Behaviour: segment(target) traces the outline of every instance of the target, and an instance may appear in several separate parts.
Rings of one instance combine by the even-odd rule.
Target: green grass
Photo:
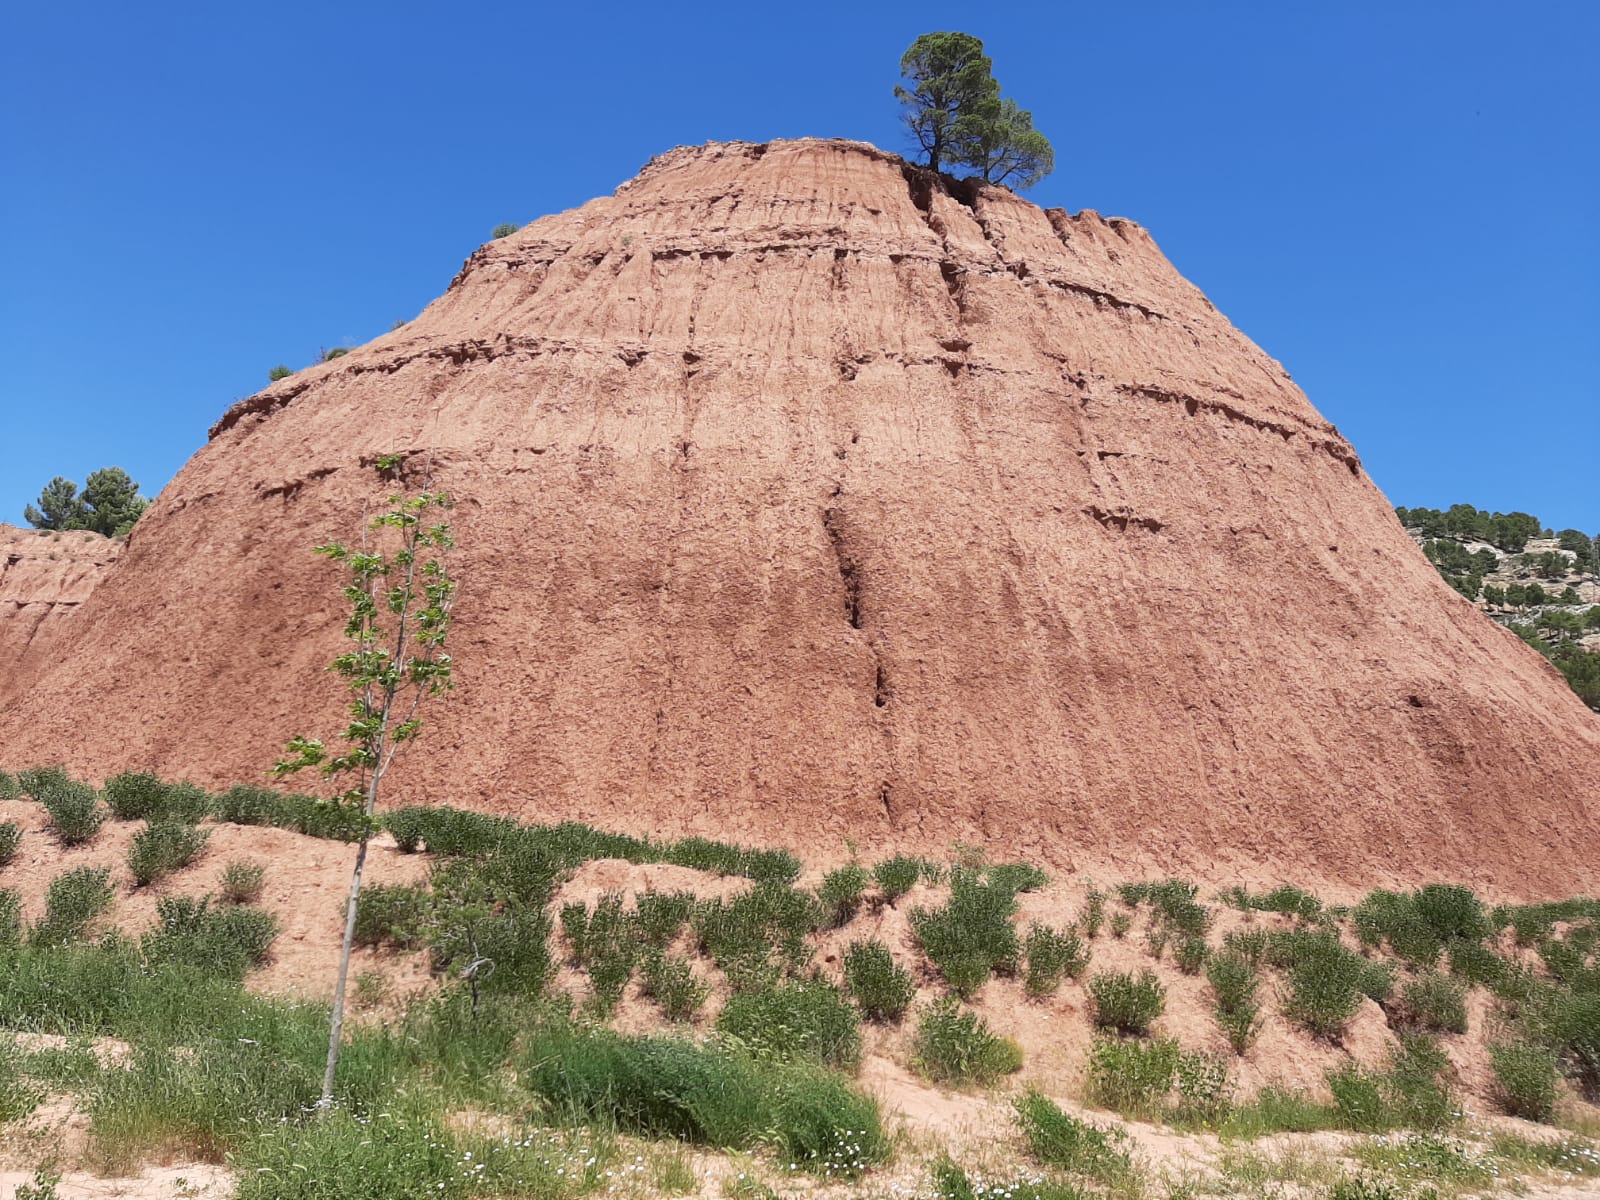
[[[64,872],[51,881],[46,891],[46,914],[31,930],[29,939],[32,944],[42,946],[61,944],[82,938],[96,919],[106,913],[112,905],[113,890],[109,881],[109,869],[83,866]]]
[[[849,864],[827,872],[818,890],[818,899],[827,913],[830,924],[836,927],[844,925],[853,917],[860,906],[870,881],[870,875],[866,869],[857,864]]]
[[[1557,1095],[1558,1067],[1556,1055],[1547,1048],[1524,1041],[1491,1044],[1490,1051],[1496,1102],[1509,1115],[1540,1122],[1549,1122],[1553,1117]]]
[[[1135,1173],[1125,1134],[1117,1130],[1103,1129],[1066,1114],[1051,1100],[1035,1089],[1030,1089],[1013,1101],[1019,1128],[1033,1157],[1041,1163],[1115,1187],[1129,1180]]]
[[[1202,938],[1211,926],[1211,915],[1207,907],[1197,900],[1198,886],[1183,880],[1170,879],[1165,881],[1126,883],[1119,886],[1118,893],[1122,900],[1132,908],[1147,903],[1151,905],[1158,923],[1171,933]]]
[[[1255,967],[1245,955],[1231,950],[1211,957],[1206,966],[1207,979],[1213,994],[1218,1022],[1235,1054],[1243,1054],[1253,1042],[1261,1027],[1260,1006],[1257,997],[1259,982]]]
[[[1086,1096],[1090,1102],[1131,1117],[1151,1118],[1160,1114],[1166,1097],[1174,1085],[1182,1053],[1174,1039],[1143,1041],[1101,1037],[1096,1039],[1091,1051]]]
[[[1097,1027],[1129,1035],[1142,1036],[1148,1033],[1153,1022],[1165,1011],[1165,989],[1152,972],[1145,970],[1136,976],[1128,972],[1104,972],[1095,974],[1089,981],[1089,992],[1092,1000],[1093,1020]]]
[[[220,882],[221,893],[224,900],[234,904],[252,904],[259,900],[264,889],[265,869],[261,863],[250,860],[232,860],[225,865]]]
[[[1076,934],[1069,930],[1057,930],[1045,925],[1035,924],[1030,926],[1023,944],[1026,959],[1025,988],[1029,996],[1040,997],[1052,994],[1058,989],[1063,978],[1078,978],[1086,968],[1091,954]]]
[[[1428,971],[1403,986],[1395,1014],[1398,1025],[1420,1031],[1462,1034],[1467,1033],[1466,988],[1438,972]]]
[[[850,1071],[859,1064],[861,1045],[858,1010],[835,988],[819,978],[737,993],[730,996],[716,1024],[719,1030],[734,1037],[755,1052],[784,1060],[807,1060]]]
[[[402,949],[414,948],[423,941],[431,917],[432,899],[429,889],[417,885],[387,884],[370,884],[363,887],[358,903],[353,943],[358,946],[389,946]]]
[[[851,944],[844,954],[843,964],[846,990],[868,1020],[886,1023],[899,1023],[915,995],[915,984],[909,972],[896,965],[888,948],[878,941],[859,941]]]
[[[979,871],[958,867],[951,874],[951,894],[946,904],[938,908],[914,907],[909,921],[924,951],[942,973],[953,992],[964,999],[973,996],[994,973],[1014,974],[1018,966],[1019,942],[1011,919],[1018,908],[1014,891],[1008,886],[987,881]]]
[[[670,1021],[679,1022],[690,1020],[698,1013],[709,993],[709,988],[696,977],[689,959],[650,949],[641,958],[641,980],[644,995],[656,1001],[664,1016]]]
[[[977,1014],[961,1008],[953,998],[947,998],[935,1004],[921,1019],[914,1039],[913,1064],[930,1080],[940,1083],[990,1085],[1005,1075],[1019,1071],[1024,1060],[1021,1048],[1011,1039],[997,1036]]]
[[[872,869],[873,879],[878,885],[886,901],[892,905],[909,891],[924,876],[927,866],[923,859],[909,856],[897,856],[878,863]]]
[[[157,901],[157,925],[141,939],[141,950],[148,963],[185,965],[237,979],[265,961],[278,931],[277,918],[262,910],[239,906],[212,907],[210,898],[164,897]]]
[[[7,865],[16,857],[23,836],[21,828],[14,822],[0,822],[0,869]]]
[[[190,865],[197,860],[203,851],[210,833],[193,825],[170,818],[157,818],[135,835],[128,856],[129,871],[137,885],[146,886]]]
[[[63,846],[75,846],[89,842],[95,837],[107,817],[94,789],[86,784],[67,780],[53,782],[35,795],[48,814],[52,831]]]
[[[188,783],[165,783],[153,774],[141,773],[124,773],[107,780],[102,794],[113,816],[120,820],[144,820],[151,821],[172,820],[195,824],[211,812],[213,805],[212,797],[203,789]]]

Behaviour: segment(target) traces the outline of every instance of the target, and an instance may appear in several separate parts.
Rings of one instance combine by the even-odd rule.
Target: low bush
[[[1025,988],[1029,995],[1037,997],[1055,993],[1063,977],[1078,978],[1087,966],[1090,954],[1079,938],[1071,931],[1058,931],[1046,925],[1035,924],[1030,926],[1023,943],[1026,960]]]
[[[81,939],[94,921],[111,907],[114,892],[109,881],[109,869],[84,866],[67,871],[53,879],[47,888],[45,917],[33,926],[29,941],[36,946],[59,945]]]
[[[1013,1101],[1019,1127],[1034,1158],[1043,1164],[1108,1184],[1130,1179],[1133,1174],[1132,1157],[1126,1148],[1127,1136],[1119,1130],[1105,1130],[1070,1116],[1037,1090],[1031,1088]]]
[[[164,897],[157,901],[157,925],[141,939],[140,948],[147,960],[154,964],[174,964],[192,967],[228,978],[239,978],[265,961],[278,931],[278,919],[265,911],[246,907],[212,908],[208,898]]]
[[[646,891],[636,897],[636,920],[640,937],[648,945],[663,949],[674,940],[690,918],[694,908],[694,897],[688,892],[659,893]]]
[[[1552,1050],[1582,1095],[1591,1102],[1600,1102],[1600,992],[1580,994],[1553,989],[1544,993],[1530,1006],[1529,1023],[1535,1031],[1538,1041]]]
[[[1204,1128],[1215,1128],[1223,1122],[1231,1111],[1232,1091],[1225,1059],[1205,1053],[1181,1053],[1175,1070],[1178,1101],[1172,1118],[1182,1124]]]
[[[0,1124],[18,1120],[33,1112],[44,1096],[26,1075],[22,1055],[13,1039],[8,1037],[0,1041]]]
[[[417,885],[385,884],[369,884],[363,888],[358,902],[353,944],[357,946],[390,946],[408,950],[420,945],[424,939],[432,909],[432,897],[429,889]]]
[[[924,874],[925,864],[921,859],[909,856],[896,856],[875,865],[872,872],[874,880],[878,885],[886,901],[892,905],[912,888]]]
[[[217,820],[241,825],[279,827],[313,837],[350,842],[358,841],[368,829],[368,821],[360,805],[352,802],[329,801],[306,795],[279,792],[268,788],[249,785],[238,785],[213,798],[213,811]]]
[[[899,1023],[915,995],[915,984],[909,972],[896,965],[888,948],[878,941],[857,941],[845,951],[843,964],[846,989],[866,1019],[879,1022]]]
[[[491,240],[499,240],[518,232],[521,226],[514,223],[502,223],[495,226],[491,232]]]
[[[1080,918],[1085,938],[1092,940],[1099,935],[1105,916],[1105,895],[1097,889],[1091,889],[1086,896],[1084,908]]]
[[[1490,1045],[1495,1100],[1508,1115],[1540,1122],[1549,1122],[1553,1116],[1557,1090],[1558,1066],[1555,1054],[1546,1048],[1524,1041]]]
[[[0,867],[4,867],[14,860],[19,849],[22,838],[22,829],[14,822],[0,822]]]
[[[1417,1030],[1463,1034],[1467,1032],[1466,989],[1446,976],[1430,971],[1404,985],[1395,1014],[1399,1024]]]
[[[1423,968],[1433,967],[1446,943],[1453,940],[1480,941],[1491,931],[1490,921],[1482,903],[1468,888],[1434,884],[1410,893],[1395,893],[1380,889],[1369,894],[1353,912],[1354,930],[1364,946],[1374,947],[1385,941],[1396,955]]]
[[[875,1101],[851,1090],[838,1075],[809,1064],[760,1063],[734,1048],[669,1037],[625,1037],[604,1029],[580,1027],[552,1019],[527,1040],[527,1049],[516,1074],[519,1082],[561,1114],[649,1137],[670,1137],[730,1149],[772,1146],[784,1161],[815,1172],[850,1174],[887,1158],[889,1148]],[[839,1166],[841,1146],[853,1147],[851,1161]]]
[[[1013,1039],[997,1036],[977,1014],[961,1008],[955,1000],[947,997],[934,1005],[921,1019],[914,1040],[914,1063],[921,1072],[934,1082],[987,1085],[1022,1068],[1023,1057],[1021,1048]]]
[[[1252,929],[1233,931],[1225,934],[1223,940],[1223,950],[1244,959],[1253,970],[1266,961],[1270,937],[1266,930]]]
[[[1296,917],[1306,920],[1312,920],[1321,915],[1323,905],[1315,895],[1290,885],[1281,885],[1271,891],[1260,895],[1252,894],[1242,887],[1233,888],[1223,894],[1224,901],[1243,911],[1273,912]]]
[[[270,368],[268,373],[269,377],[269,383],[274,383],[286,378],[293,374],[293,370],[285,364],[279,364]]]
[[[677,1022],[691,1020],[700,1009],[710,990],[695,977],[689,960],[681,956],[659,953],[647,953],[641,962],[641,979],[644,995],[655,1000],[666,1019]]]
[[[1119,895],[1131,908],[1149,902],[1159,922],[1174,933],[1198,937],[1202,936],[1209,930],[1211,918],[1209,910],[1197,900],[1198,887],[1184,880],[1171,879],[1159,882],[1126,883],[1118,887]]]
[[[1011,919],[1017,908],[1015,893],[1004,886],[992,884],[970,869],[958,868],[952,872],[950,900],[940,908],[913,908],[909,921],[925,952],[939,969],[955,994],[968,999],[997,971],[1007,975],[1017,971],[1018,941]]]
[[[488,902],[454,893],[448,888],[441,892],[436,882],[434,920],[428,946],[434,972],[456,974],[485,961],[494,963],[492,974],[477,977],[484,991],[493,994],[510,994],[533,998],[541,994],[555,970],[549,952],[550,922],[541,904],[515,898]]]
[[[11,800],[18,799],[23,793],[16,776],[8,772],[0,771],[0,800]]]
[[[183,782],[168,784],[149,773],[125,773],[109,778],[104,789],[104,798],[113,816],[120,820],[138,820],[157,821],[168,819],[192,824],[202,820],[212,809],[212,799],[209,793],[195,785]]]
[[[1016,894],[1038,891],[1048,884],[1049,877],[1043,870],[1030,864],[1018,862],[989,865],[984,871],[984,879],[992,886]]]
[[[1197,975],[1205,965],[1210,953],[1209,948],[1202,937],[1186,936],[1178,939],[1174,949],[1174,960],[1181,972],[1187,975]]]
[[[1284,1013],[1314,1035],[1334,1042],[1341,1037],[1364,996],[1381,1002],[1387,999],[1392,988],[1392,975],[1387,967],[1367,960],[1345,949],[1334,935],[1326,933],[1290,932],[1270,935],[1263,960],[1287,968],[1290,996]]]
[[[1123,939],[1131,929],[1131,917],[1126,912],[1117,912],[1112,914],[1109,920],[1109,929],[1115,939]]]
[[[1163,1012],[1165,1007],[1165,989],[1152,972],[1146,970],[1136,976],[1127,972],[1102,972],[1093,976],[1088,984],[1093,1006],[1093,1020],[1097,1027],[1131,1035],[1142,1036],[1148,1033],[1151,1025]]]
[[[736,897],[698,902],[690,921],[700,948],[710,955],[729,977],[730,984],[737,990],[764,987],[787,971],[797,971],[809,961],[812,952],[804,939],[822,924],[825,915],[814,895],[777,883],[763,883]]]
[[[842,1069],[852,1069],[859,1063],[861,1047],[858,1012],[834,987],[821,980],[810,980],[731,995],[717,1021],[718,1029],[760,1053],[786,1060],[803,1059]]]
[[[1327,1073],[1326,1080],[1343,1126],[1361,1132],[1378,1132],[1395,1128],[1436,1129],[1447,1125],[1458,1116],[1445,1078],[1450,1064],[1447,1056],[1431,1039],[1420,1035],[1402,1035],[1401,1043],[1384,1071],[1371,1074],[1352,1062]]]
[[[1258,980],[1254,967],[1246,955],[1230,950],[1211,957],[1206,966],[1207,979],[1213,992],[1218,1022],[1235,1054],[1244,1054],[1260,1029],[1260,1006],[1257,1000]]]
[[[167,818],[147,823],[145,828],[135,835],[128,856],[128,867],[137,886],[146,886],[193,863],[201,855],[210,833],[190,824]]]
[[[221,878],[220,886],[223,899],[232,904],[252,904],[259,900],[264,888],[264,865],[248,860],[233,860],[225,865]]]
[[[1128,1116],[1149,1118],[1158,1115],[1164,1099],[1173,1087],[1182,1053],[1174,1039],[1157,1039],[1146,1042],[1099,1037],[1092,1046],[1086,1095],[1091,1102]]]
[[[828,914],[831,925],[838,927],[848,922],[858,909],[870,880],[867,870],[856,864],[848,864],[826,873],[818,890],[818,897]]]
[[[54,784],[37,797],[48,813],[52,830],[60,842],[67,847],[82,844],[93,839],[105,821],[106,815],[94,789],[88,785],[69,780],[63,783]]]

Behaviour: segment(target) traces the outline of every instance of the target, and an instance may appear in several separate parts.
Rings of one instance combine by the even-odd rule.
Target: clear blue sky
[[[528,220],[610,191],[657,151],[710,139],[843,135],[903,148],[892,89],[901,52],[920,31],[957,27],[984,37],[1001,82],[1056,144],[1058,171],[1031,194],[1040,203],[1128,216],[1146,225],[1176,264],[1289,372],[1352,441],[1393,503],[1527,509],[1551,524],[1600,531],[1600,71],[1600,3],[1575,0],[1519,9],[1480,0],[1350,0],[1335,4],[1150,0],[1136,4],[719,4],[93,3],[12,4],[0,35],[0,520],[14,521],[47,479],[119,463],[152,493],[172,477],[228,404],[263,387],[271,364],[306,365],[321,346],[365,341],[420,310],[497,222]]]

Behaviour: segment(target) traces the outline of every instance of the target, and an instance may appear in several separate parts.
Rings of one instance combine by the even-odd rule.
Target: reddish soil
[[[0,703],[23,694],[34,671],[50,661],[50,645],[122,550],[121,543],[90,532],[48,533],[0,525]]]
[[[1600,724],[1542,659],[1449,590],[1409,540],[1349,446],[1271,359],[1228,323],[1131,221],[1040,209],[1000,189],[947,184],[860,143],[805,141],[682,148],[660,157],[614,195],[539,221],[476,252],[441,298],[406,326],[237,404],[158,500],[28,686],[0,692],[0,766],[57,760],[94,778],[135,767],[218,785],[257,778],[289,735],[336,730],[344,698],[322,668],[340,645],[339,578],[309,547],[350,532],[381,487],[362,461],[401,450],[458,499],[458,685],[394,777],[393,797],[666,834],[692,832],[797,847],[812,861],[893,847],[945,850],[957,840],[1114,879],[1172,870],[1215,882],[1289,880],[1309,886],[1453,878],[1506,897],[1592,892],[1600,882]]]

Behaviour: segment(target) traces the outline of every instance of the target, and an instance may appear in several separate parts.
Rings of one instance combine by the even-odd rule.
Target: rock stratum
[[[408,325],[235,405],[139,523],[124,554],[52,645],[50,665],[2,694],[0,754],[9,766],[54,759],[95,777],[134,767],[219,785],[258,778],[290,734],[336,730],[345,698],[322,668],[342,644],[338,574],[309,547],[350,533],[381,486],[369,468],[376,455],[397,450],[457,498],[458,685],[395,775],[393,797],[645,831],[793,844],[816,856],[969,843],[1067,868],[1304,883],[1452,879],[1529,897],[1592,890],[1600,880],[1600,724],[1544,661],[1450,590],[1407,537],[1352,449],[1270,358],[1233,327],[1131,221],[1043,210],[1001,189],[951,183],[858,142],[803,141],[677,149],[615,192],[477,250],[443,296]]]
[[[52,662],[50,647],[122,551],[121,543],[90,532],[47,533],[0,525],[0,702],[24,693],[34,672]]]

